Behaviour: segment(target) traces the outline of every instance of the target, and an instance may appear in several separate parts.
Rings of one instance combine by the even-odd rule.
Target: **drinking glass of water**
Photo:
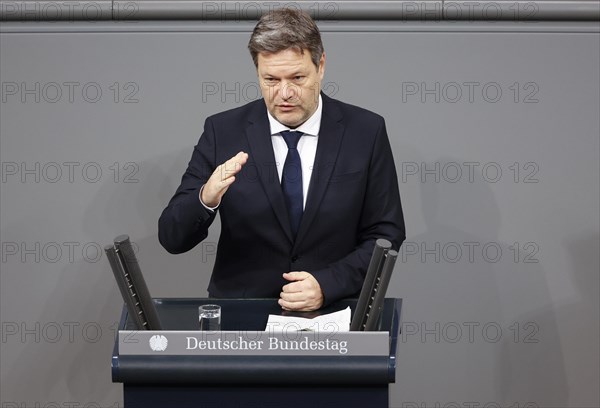
[[[200,330],[207,331],[219,331],[221,328],[221,308],[219,305],[211,304],[207,304],[199,306],[199,316]]]

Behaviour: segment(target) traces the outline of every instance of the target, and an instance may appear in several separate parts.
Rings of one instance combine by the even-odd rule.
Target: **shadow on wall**
[[[552,305],[544,273],[539,263],[523,263],[522,253],[516,263],[513,245],[499,240],[499,232],[503,224],[521,222],[502,213],[495,197],[497,186],[481,180],[450,183],[429,178],[415,180],[420,187],[421,205],[426,231],[417,235],[410,235],[410,214],[406,213],[409,235],[401,250],[396,281],[401,281],[399,293],[405,302],[399,359],[397,394],[401,396],[401,406],[424,403],[428,406],[477,401],[482,405],[494,403],[504,406],[534,402],[540,407],[565,407],[568,395],[560,343],[557,334],[556,319],[551,308],[541,317],[527,314],[541,305]],[[544,336],[537,344],[522,343],[531,326],[525,327],[530,320]],[[468,158],[440,157],[436,163],[468,163]],[[409,191],[410,185],[405,184],[401,191],[405,196]],[[412,150],[412,160],[420,155]],[[434,163],[426,163],[426,168],[434,168]]]
[[[399,352],[398,384],[393,387],[392,406],[400,405],[394,399],[402,398],[404,402],[448,403],[469,401],[496,402],[504,406],[533,402],[539,407],[566,407],[569,395],[556,320],[573,322],[572,334],[586,332],[583,321],[569,318],[572,313],[593,316],[594,288],[590,287],[595,272],[588,267],[597,262],[593,245],[597,248],[598,236],[575,237],[566,244],[572,250],[576,282],[581,283],[581,301],[553,308],[544,273],[539,263],[514,262],[510,244],[498,240],[500,226],[522,220],[503,218],[494,194],[496,187],[482,181],[454,183],[419,183],[426,232],[408,237],[401,251],[395,278],[403,281],[398,294],[405,299],[404,323]],[[77,261],[64,267],[55,287],[49,291],[44,311],[40,313],[39,321],[98,322],[103,329],[102,337],[95,342],[81,340],[71,344],[33,344],[24,349],[2,385],[14,395],[40,400],[66,387],[65,401],[95,401],[104,406],[113,404],[120,396],[119,388],[111,383],[110,362],[114,332],[122,302],[105,257],[98,262]],[[172,156],[162,156],[139,166],[145,171],[136,187],[101,185],[82,222],[84,232],[108,244],[117,234],[128,233],[139,247],[138,257],[153,297],[204,296],[213,260],[202,247],[175,258],[162,249],[157,241],[156,232],[158,216],[176,189],[190,154],[187,149]],[[573,339],[582,343],[582,366],[594,376],[594,362],[583,361],[592,337],[588,339]],[[45,384],[38,397],[27,380],[33,375],[43,377]],[[99,237],[93,231],[103,224],[111,235]],[[454,158],[442,157],[438,162],[463,162]],[[410,234],[412,218],[407,210],[407,223]],[[409,188],[402,187],[402,195],[410,193]],[[218,234],[218,227],[214,225],[212,235]],[[581,390],[595,389],[586,384]],[[469,255],[469,245],[472,249],[473,260]],[[32,373],[37,367],[44,372]],[[391,284],[390,295],[396,294]]]
[[[552,304],[543,270],[539,267],[528,266],[523,268],[516,268],[508,273],[503,274],[500,278],[505,284],[505,302],[530,305],[522,308],[521,312],[515,310],[512,320],[514,321],[507,329],[509,335],[503,338],[496,351],[497,366],[496,371],[498,389],[504,401],[517,401],[522,405],[534,407],[575,407],[570,398],[574,395],[567,381],[563,350],[563,344],[572,344],[561,338],[557,322],[561,321],[556,304]]]
[[[84,405],[89,403],[104,406],[123,405],[120,387],[112,382],[110,365],[115,333],[123,303],[106,257],[103,253],[97,262],[81,259],[66,264],[55,280],[55,286],[42,293],[46,299],[44,308],[34,319],[42,324],[55,322],[64,329],[60,342],[53,343],[46,341],[28,343],[22,348],[15,364],[7,369],[10,374],[3,378],[2,389],[10,391],[3,396],[3,402],[9,398],[14,401],[76,401]],[[117,185],[109,181],[99,187],[91,204],[86,210],[84,219],[75,221],[82,224],[81,234],[92,237],[99,244],[110,244],[115,236],[125,233],[130,235],[152,297],[204,297],[214,258],[213,247],[199,247],[184,255],[170,255],[160,245],[157,238],[158,217],[177,187],[190,156],[191,148],[174,154],[159,156],[148,162],[139,163],[139,183]],[[76,324],[74,341],[68,341],[65,323]],[[35,384],[44,384],[40,389],[32,389],[32,379]],[[218,221],[212,230],[218,232]],[[210,234],[207,240],[217,241]],[[80,335],[86,324],[85,336]]]
[[[586,234],[570,237],[562,241],[570,256],[572,274],[570,278],[578,292],[578,296],[570,302],[562,302],[524,314],[522,320],[536,322],[539,327],[539,344],[517,344],[505,341],[500,354],[503,388],[507,395],[547,395],[538,406],[575,407],[593,407],[600,406],[598,387],[600,379],[599,321],[600,307],[598,295],[600,284],[598,276],[600,239],[597,231]],[[567,366],[570,380],[568,386],[565,382],[563,365]],[[561,343],[568,345],[568,353],[564,356],[560,348]],[[560,333],[557,328],[556,321],[560,322]],[[532,377],[540,380],[531,381]]]
[[[573,345],[574,352],[569,355],[567,362],[576,379],[570,383],[571,393],[570,406],[586,406],[593,407],[600,406],[600,391],[598,387],[600,380],[600,280],[599,276],[600,266],[600,234],[596,231],[591,231],[586,234],[570,237],[564,243],[569,253],[573,274],[571,278],[580,296],[572,302],[559,304],[556,308],[557,319],[561,322],[561,337],[566,344]]]
[[[184,254],[170,255],[158,242],[158,219],[179,185],[182,176],[190,159],[193,145],[173,154],[154,157],[151,161],[146,161],[140,164],[140,168],[146,171],[139,177],[140,182],[132,195],[125,185],[122,195],[112,186],[103,186],[99,191],[93,205],[88,208],[84,228],[92,235],[95,225],[108,222],[111,234],[106,240],[109,245],[117,235],[128,234],[138,250],[136,254],[153,297],[203,297],[207,295],[206,290],[215,258],[220,222],[218,217],[211,227],[209,236],[194,249]],[[136,235],[135,231],[145,231]]]
[[[108,271],[103,266],[104,257],[96,263],[80,260],[68,264],[62,269],[54,287],[42,295],[46,298],[43,310],[34,318],[28,319],[28,326],[33,327],[33,321],[38,322],[42,328],[39,341],[32,341],[32,335],[28,337],[13,365],[3,380],[3,401],[28,401],[28,406],[33,406],[33,401],[39,401],[43,406],[49,401],[76,401],[82,404],[99,404],[103,406],[112,406],[120,400],[118,389],[110,387],[110,357],[121,301],[120,296]],[[69,334],[69,325],[73,334]]]
[[[539,340],[538,344],[533,343],[505,341],[499,355],[503,392],[508,396],[545,395],[545,399],[535,401],[539,407],[593,407],[600,406],[598,384],[600,380],[599,319],[600,310],[599,295],[600,282],[598,273],[600,269],[599,258],[600,237],[596,231],[564,239],[562,243],[570,255],[571,280],[579,294],[573,301],[560,303],[533,310],[523,315],[521,320],[535,322],[538,327],[530,326],[522,335],[526,337],[533,334],[532,339]],[[565,364],[569,370],[570,381],[567,387],[564,374]],[[561,343],[568,345],[568,353],[565,357],[560,349]],[[520,296],[531,296],[536,294],[523,291]],[[560,322],[561,331],[559,332],[556,321]],[[532,377],[540,380],[531,381]]]

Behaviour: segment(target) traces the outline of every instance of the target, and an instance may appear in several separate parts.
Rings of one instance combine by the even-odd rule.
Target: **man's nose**
[[[295,99],[298,95],[298,88],[296,85],[291,82],[287,81],[283,81],[282,80],[281,85],[280,93],[283,100]]]

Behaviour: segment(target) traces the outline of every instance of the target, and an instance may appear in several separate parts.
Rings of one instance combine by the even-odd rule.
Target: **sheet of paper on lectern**
[[[306,318],[290,316],[273,315],[269,315],[267,325],[265,330],[274,332],[285,331],[306,331],[329,332],[348,332],[350,328],[351,316],[351,310],[349,306],[346,309],[332,313],[318,316],[314,318]]]

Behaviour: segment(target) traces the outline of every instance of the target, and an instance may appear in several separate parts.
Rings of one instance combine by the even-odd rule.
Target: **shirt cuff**
[[[220,201],[215,207],[211,207],[207,206],[202,200],[201,197],[203,189],[205,185],[204,185],[200,188],[198,197],[201,204],[208,210],[213,212],[219,207],[220,203]]]

